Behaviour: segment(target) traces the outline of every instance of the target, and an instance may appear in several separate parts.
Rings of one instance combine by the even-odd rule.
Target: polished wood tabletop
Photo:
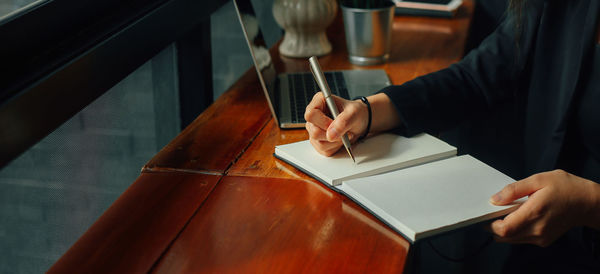
[[[274,122],[259,84],[256,72],[252,67],[225,93],[143,167],[141,175],[127,190],[50,269],[51,273],[124,272],[128,273],[151,272],[163,273],[228,272],[355,272],[394,273],[403,272],[410,263],[410,243],[352,201],[328,188],[291,166],[273,157],[274,146],[308,139],[304,129],[282,130]],[[473,7],[473,1],[465,1],[455,18],[395,17],[393,22],[392,49],[389,62],[375,66],[356,66],[348,63],[341,15],[328,29],[328,36],[333,46],[333,53],[319,58],[322,67],[327,70],[380,68],[385,70],[394,84],[401,84],[418,76],[447,67],[462,57]],[[278,68],[286,72],[308,71],[307,60],[281,57],[274,46],[271,51],[275,57],[273,61]]]
[[[259,272],[264,273],[301,272],[345,272],[399,273],[403,270],[410,244],[349,200],[328,190],[317,182],[292,179],[265,179],[261,177],[227,176],[218,185],[185,229],[169,249],[153,271],[160,273],[190,273],[207,272],[222,273],[226,272],[241,273]]]
[[[189,221],[196,211],[202,204],[216,185],[221,176],[189,173],[143,173],[48,271],[52,273],[136,273],[149,271]]]

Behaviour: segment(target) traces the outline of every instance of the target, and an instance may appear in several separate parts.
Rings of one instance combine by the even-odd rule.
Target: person
[[[340,114],[334,121],[330,118],[321,92],[316,94],[305,110],[306,127],[311,144],[321,154],[330,156],[342,147],[340,136],[347,133],[353,143],[364,134],[393,130],[408,137],[423,132],[435,133],[455,126],[470,117],[488,115],[504,104],[511,104],[523,114],[520,122],[514,126],[521,128],[524,178],[508,185],[489,199],[495,205],[506,205],[522,197],[529,197],[517,210],[491,223],[490,230],[498,242],[527,245],[514,245],[516,256],[510,255],[520,270],[536,272],[573,272],[573,265],[577,265],[577,270],[600,273],[598,232],[600,225],[600,129],[600,45],[598,44],[600,1],[590,0],[565,1],[542,0],[512,1],[510,11],[495,31],[459,62],[447,68],[415,79],[398,86],[389,86],[366,98],[371,106],[371,114],[363,101],[335,98]],[[372,118],[370,130],[366,133],[369,114]],[[540,265],[530,258],[538,256]],[[522,267],[526,264],[534,265],[531,269]],[[576,244],[574,238],[581,239]]]

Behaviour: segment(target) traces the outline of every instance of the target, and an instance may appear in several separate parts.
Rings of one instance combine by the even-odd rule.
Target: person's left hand
[[[496,205],[507,205],[520,198],[529,195],[528,199],[518,209],[501,219],[491,222],[491,230],[497,242],[520,243],[529,243],[545,247],[553,242],[571,228],[575,226],[589,225],[588,220],[597,216],[599,197],[598,185],[592,181],[573,175],[561,170],[556,170],[549,172],[539,173],[517,182],[508,185],[492,197],[490,201]]]

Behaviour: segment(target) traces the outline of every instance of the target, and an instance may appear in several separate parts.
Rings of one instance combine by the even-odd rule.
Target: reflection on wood
[[[147,272],[182,229],[215,186],[221,176],[179,173],[143,173],[60,259],[50,268],[49,273],[136,273]]]
[[[197,273],[201,272],[224,273],[273,273],[310,271],[323,273],[340,272],[399,273],[403,271],[408,250],[408,242],[375,219],[371,215],[342,196],[316,183],[289,179],[226,176],[219,184],[182,233],[176,240],[153,271],[159,273]]]
[[[293,167],[277,159],[273,155],[275,146],[277,145],[290,143],[308,139],[308,135],[305,129],[296,129],[292,130],[280,129],[271,119],[255,140],[248,148],[242,156],[228,171],[228,175],[237,175],[258,176],[284,178],[302,178],[306,179],[311,178]]]
[[[224,94],[206,110],[191,124],[144,166],[143,171],[170,170],[175,170],[221,174],[227,169],[251,142],[268,120],[271,114],[259,84],[254,68],[250,68],[232,88],[229,92]]]

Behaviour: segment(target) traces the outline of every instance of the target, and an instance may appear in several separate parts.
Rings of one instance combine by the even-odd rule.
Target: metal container
[[[340,4],[343,13],[346,41],[350,63],[358,65],[371,65],[384,63],[389,59],[392,25],[394,13],[394,5],[390,2],[388,7],[375,9],[366,9],[350,8]]]

